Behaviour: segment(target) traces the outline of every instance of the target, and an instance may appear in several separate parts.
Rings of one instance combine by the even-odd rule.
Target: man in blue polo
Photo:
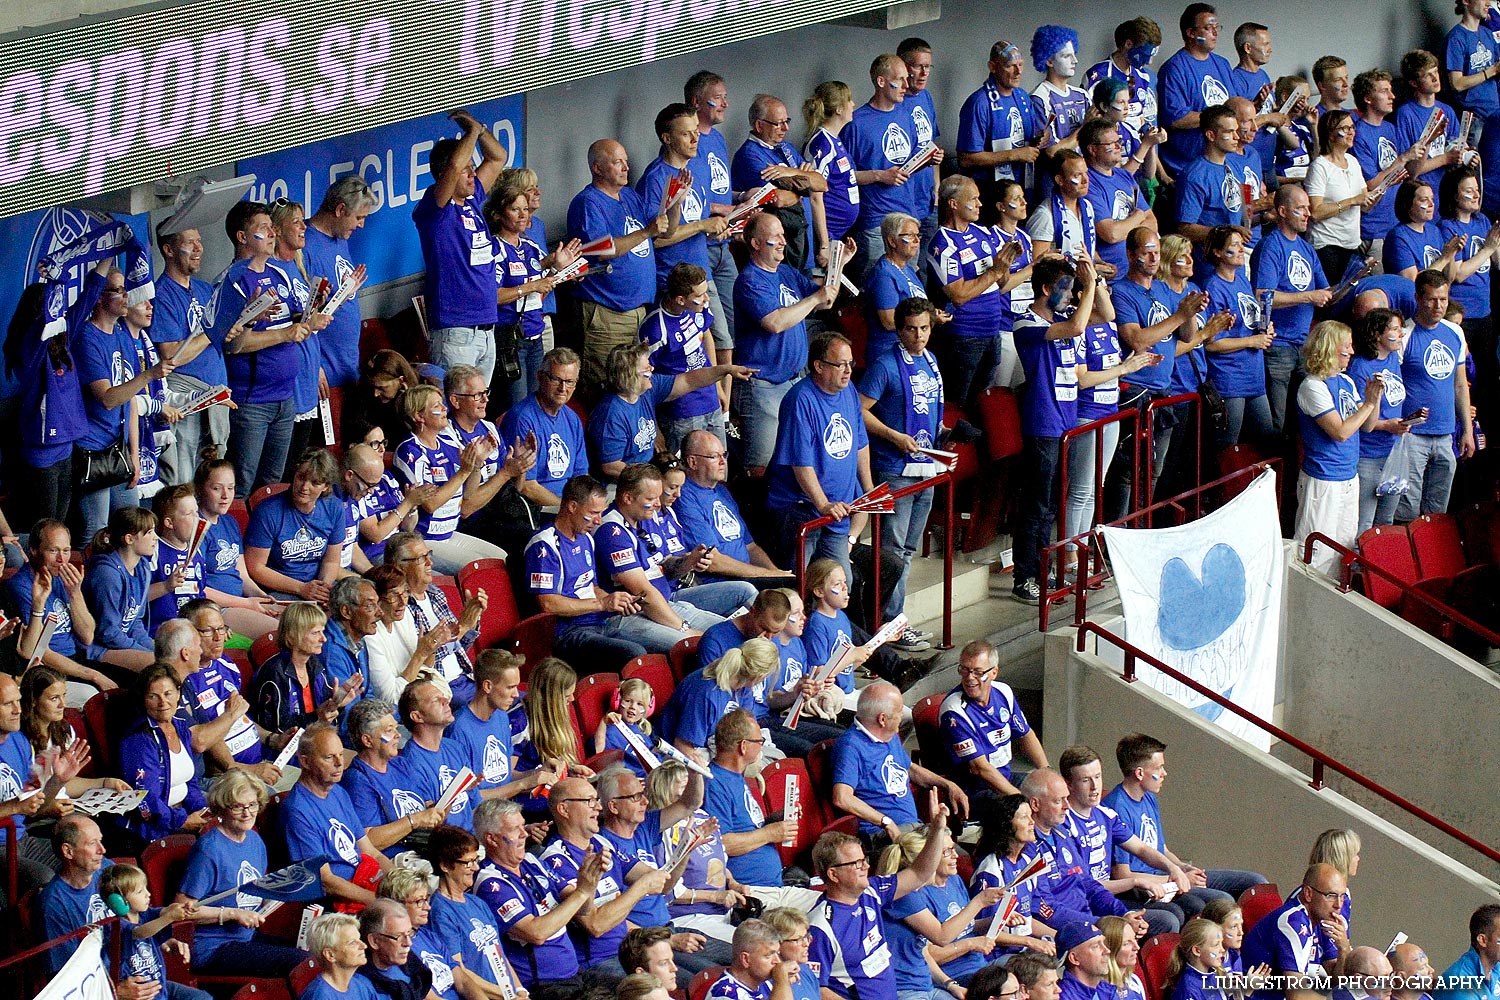
[[[1216,225],[1246,226],[1250,220],[1238,171],[1229,161],[1239,150],[1238,118],[1228,104],[1216,104],[1203,109],[1198,116],[1203,137],[1202,154],[1185,165],[1178,177],[1178,232],[1195,244],[1200,262],[1202,258],[1202,245],[1211,229]]]
[[[853,366],[852,345],[839,333],[824,333],[811,346],[810,376],[796,384],[781,402],[767,504],[780,522],[779,540],[785,544],[794,539],[803,523],[824,516],[834,519],[832,524],[808,532],[808,560],[824,557],[836,559],[852,579],[849,560],[849,539],[863,529],[864,516],[850,511],[849,503],[873,489],[868,437],[859,396],[850,384]]]
[[[1025,69],[1025,57],[1018,45],[998,40],[990,50],[988,65],[989,75],[984,84],[969,96],[961,107],[957,145],[961,170],[978,184],[984,205],[995,205],[998,182],[1015,179],[1030,191],[1033,167],[1041,152],[1037,142],[1045,133],[1045,123],[1036,119],[1029,94],[1019,86]],[[943,197],[939,194],[939,215],[943,207]]]
[[[1314,309],[1327,305],[1331,297],[1329,285],[1318,257],[1304,236],[1310,222],[1310,202],[1302,185],[1284,185],[1276,191],[1274,209],[1277,225],[1262,238],[1251,257],[1252,280],[1258,297],[1269,291],[1274,292],[1272,317],[1276,330],[1276,339],[1265,353],[1267,388],[1274,430],[1280,432],[1285,415],[1288,389],[1294,371],[1299,370],[1301,348],[1311,328]]]
[[[1346,877],[1330,864],[1315,864],[1308,868],[1299,886],[1278,909],[1262,917],[1245,935],[1241,949],[1241,956],[1247,970],[1265,965],[1273,976],[1339,974],[1350,949],[1346,925],[1340,912],[1347,890]],[[1320,929],[1338,928],[1339,932],[1333,939],[1336,951],[1332,956],[1320,955]],[[1282,990],[1259,990],[1253,995],[1259,1000],[1271,1000],[1282,996]]]
[[[1463,976],[1481,978],[1484,984],[1481,989],[1437,994],[1448,1000],[1490,1000],[1500,995],[1500,905],[1489,903],[1481,906],[1473,912],[1469,920],[1470,949],[1443,972],[1443,978]]]
[[[635,186],[644,211],[662,205],[668,185],[684,170],[689,170],[690,180],[679,204],[668,211],[677,222],[672,234],[657,237],[654,241],[655,270],[657,297],[664,295],[668,275],[676,264],[687,262],[707,271],[711,265],[708,252],[708,240],[722,238],[726,226],[723,217],[712,214],[706,178],[694,173],[700,137],[696,112],[688,104],[674,103],[662,109],[655,119],[655,131],[662,144],[662,153],[648,165]],[[711,293],[713,311],[719,312],[716,293]]]
[[[735,498],[726,485],[728,474],[727,452],[722,442],[711,431],[701,430],[690,433],[683,444],[682,453],[687,475],[680,495],[672,509],[681,523],[684,540],[691,545],[703,545],[713,548],[708,574],[699,574],[699,580],[726,578],[786,578],[790,573],[780,568],[752,537]]]
[[[1185,8],[1178,22],[1184,46],[1163,64],[1159,73],[1160,121],[1168,131],[1168,141],[1161,149],[1161,159],[1172,175],[1178,176],[1203,153],[1205,139],[1199,115],[1207,108],[1225,103],[1233,94],[1232,70],[1227,60],[1215,53],[1221,28],[1215,7],[1207,3],[1195,2]]]
[[[368,838],[365,824],[339,782],[345,770],[344,751],[337,730],[321,722],[305,729],[297,750],[302,775],[279,810],[290,861],[296,862],[312,858],[327,857],[320,872],[325,895],[333,900],[367,905],[375,899],[373,889],[379,874],[389,869],[391,862]]]
[[[487,384],[495,367],[494,329],[498,319],[493,241],[480,209],[487,192],[492,189],[509,156],[493,135],[467,111],[459,110],[449,116],[464,130],[461,139],[438,139],[429,153],[429,168],[435,181],[412,212],[412,220],[418,231],[425,264],[424,293],[433,362],[444,367],[468,363],[480,369]],[[484,157],[478,168],[472,164],[476,147]]]
[[[1048,759],[1040,741],[1027,720],[1010,686],[997,680],[998,662],[995,646],[980,638],[967,644],[961,652],[958,664],[959,685],[944,698],[939,709],[939,723],[953,763],[969,776],[962,786],[972,794],[988,789],[998,795],[1016,794],[1018,790],[1011,780],[1011,762],[1018,749],[1037,767],[1048,767]]]
[[[1449,281],[1441,272],[1430,270],[1419,273],[1415,283],[1418,308],[1402,353],[1402,380],[1406,388],[1405,415],[1410,415],[1425,407],[1429,417],[1414,427],[1410,435],[1407,477],[1411,486],[1400,502],[1395,519],[1401,522],[1413,521],[1421,514],[1446,512],[1457,463],[1453,441],[1456,431],[1458,456],[1466,459],[1475,453],[1473,422],[1470,418],[1470,391],[1465,368],[1467,345],[1461,330],[1443,317],[1448,305]]]
[[[756,370],[755,376],[732,387],[732,408],[742,421],[743,466],[751,469],[769,465],[775,445],[781,403],[808,362],[807,317],[816,309],[831,308],[839,289],[820,286],[788,262],[789,244],[780,216],[766,211],[752,217],[745,230],[750,259],[736,280],[734,293],[736,355],[738,362]]]
[[[343,283],[363,273],[356,264],[348,242],[355,232],[363,227],[367,216],[377,206],[377,196],[361,176],[350,173],[329,186],[316,213],[307,220],[306,239],[303,255],[306,268],[310,276],[326,278],[330,284],[329,295],[335,294]],[[322,367],[329,385],[344,388],[352,387],[359,377],[361,318],[358,302],[351,298],[337,309],[329,326],[319,334],[318,342]]]
[[[741,196],[769,182],[777,188],[775,203],[767,206],[766,213],[777,216],[783,225],[786,241],[786,262],[798,270],[810,271],[813,261],[813,211],[810,194],[828,190],[827,180],[786,141],[791,121],[786,105],[772,94],[757,94],[748,110],[750,134],[735,154],[731,166],[731,182],[737,197]]]
[[[652,239],[673,234],[675,218],[658,212],[658,204],[649,204],[629,184],[629,159],[624,146],[614,139],[600,139],[588,148],[588,164],[592,181],[570,201],[567,218],[567,234],[588,244],[607,236],[613,238],[613,251],[590,257],[602,269],[581,282],[575,294],[581,301],[583,325],[583,381],[591,390],[603,384],[605,359],[613,346],[632,343],[651,303],[656,299],[656,267]],[[613,269],[605,273],[601,266],[607,262]]]

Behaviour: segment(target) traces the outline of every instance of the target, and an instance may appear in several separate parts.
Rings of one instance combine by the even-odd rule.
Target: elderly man
[[[686,478],[680,495],[672,510],[681,523],[684,540],[693,545],[706,545],[711,551],[709,569],[697,577],[705,582],[715,579],[736,578],[762,581],[761,585],[781,585],[792,575],[780,568],[752,537],[735,498],[725,484],[728,478],[727,452],[723,443],[712,431],[703,430],[690,433],[683,444],[682,454],[686,468]]]
[[[398,758],[407,777],[407,786],[421,801],[437,802],[447,785],[470,763],[467,751],[457,740],[444,740],[444,733],[454,720],[450,695],[431,681],[419,680],[408,685],[403,691],[398,708],[399,718],[411,735]],[[446,822],[467,829],[472,828],[472,816],[478,797],[466,791],[460,793],[451,804]]]
[[[1110,967],[1110,950],[1101,932],[1093,922],[1073,921],[1062,927],[1056,940],[1057,950],[1063,959],[1064,972],[1060,984],[1061,1000],[1096,1000],[1099,986],[1107,981]]]
[[[998,652],[991,643],[980,638],[967,644],[961,652],[958,664],[959,685],[947,694],[939,708],[939,722],[954,765],[968,774],[964,786],[970,794],[988,791],[995,795],[1010,795],[1019,791],[1011,781],[1011,762],[1018,749],[1037,767],[1049,766],[1043,745],[1025,717],[1009,684],[998,681]]]
[[[847,579],[853,579],[849,556],[849,540],[861,533],[867,517],[851,511],[848,504],[873,489],[868,433],[859,394],[850,384],[854,364],[852,344],[839,333],[821,334],[810,347],[810,377],[797,383],[782,399],[779,409],[776,444],[769,476],[768,506],[778,519],[778,539],[789,548],[803,523],[825,516],[834,522],[807,533],[807,560],[830,557],[842,565]]]
[[[465,702],[473,695],[472,664],[467,651],[477,638],[479,621],[488,603],[488,596],[482,589],[466,599],[459,614],[455,616],[441,589],[434,584],[430,549],[422,536],[412,532],[403,532],[391,537],[386,546],[384,562],[402,568],[408,587],[408,610],[418,635],[424,635],[440,624],[447,624],[455,637],[438,648],[435,662],[437,671],[449,688],[455,701]]]
[[[1484,984],[1477,990],[1457,992],[1454,996],[1463,1000],[1479,1000],[1500,995],[1500,905],[1492,903],[1480,906],[1470,915],[1469,926],[1470,948],[1442,973],[1444,979],[1460,976],[1478,977]],[[1332,912],[1338,914],[1339,908],[1335,905]]]
[[[474,832],[486,856],[476,878],[474,892],[494,913],[506,955],[524,987],[535,1000],[575,1000],[583,988],[577,951],[567,931],[570,923],[580,912],[594,908],[595,891],[605,870],[604,853],[588,851],[576,877],[578,890],[563,898],[540,861],[527,851],[527,832],[519,803],[493,798],[481,804],[474,814]]]
[[[485,418],[490,392],[478,368],[462,365],[448,369],[444,382],[444,393],[450,420],[441,434],[454,442],[459,452],[472,441],[488,438],[499,444],[470,475],[462,490],[459,529],[464,535],[493,542],[506,552],[520,551],[529,533],[530,521],[524,527],[515,525],[506,515],[514,511],[516,504],[515,494],[537,461],[538,439],[525,435],[506,441],[495,424]],[[456,556],[465,563],[481,556],[478,547],[470,545]]]
[[[924,848],[912,864],[895,875],[871,877],[862,845],[857,837],[835,832],[824,833],[813,848],[813,863],[825,886],[823,900],[810,911],[809,929],[812,939],[808,956],[825,996],[863,1000],[896,1000],[897,994],[882,912],[894,901],[931,882],[943,852],[953,844],[947,826],[948,810],[932,791],[930,816]]]
[[[178,715],[190,721],[193,752],[208,753],[220,760],[229,754],[225,741],[231,732],[236,732],[240,741],[244,741],[247,728],[258,745],[253,723],[245,716],[250,705],[236,689],[231,692],[219,712],[207,712],[200,708],[201,702],[189,700],[187,679],[204,666],[201,636],[192,622],[182,618],[166,621],[157,632],[154,643],[157,662],[169,664],[176,674],[181,692]],[[230,668],[238,678],[237,668]]]
[[[1047,859],[1048,867],[1038,879],[1033,892],[1033,910],[1054,927],[1079,920],[1086,923],[1099,916],[1112,915],[1125,917],[1143,940],[1148,932],[1148,921],[1139,910],[1131,911],[1090,874],[1065,826],[1068,813],[1068,785],[1057,771],[1047,768],[1037,768],[1020,785],[1020,793],[1029,800],[1036,829],[1036,852]]]
[[[1246,934],[1240,951],[1247,970],[1266,964],[1273,976],[1343,974],[1350,951],[1346,923],[1340,912],[1347,890],[1346,877],[1330,864],[1315,864],[1308,868],[1297,890],[1288,897],[1281,907],[1261,918]],[[1319,955],[1319,942],[1324,935],[1336,951],[1332,956]],[[1257,989],[1255,996],[1263,998],[1279,997],[1282,991]]]
[[[749,261],[736,280],[734,295],[736,360],[757,371],[753,377],[732,387],[732,409],[741,418],[745,467],[762,468],[770,462],[776,439],[780,403],[808,363],[807,319],[814,310],[832,307],[839,289],[821,286],[788,263],[788,243],[781,219],[773,213],[760,213],[750,219],[744,235],[750,250]]]
[[[357,673],[365,677],[365,686],[370,685],[369,652],[364,639],[375,633],[379,617],[379,602],[374,585],[359,577],[343,577],[336,581],[331,590],[326,643],[323,652],[324,665],[331,678],[341,685]]]
[[[59,872],[41,891],[37,906],[42,922],[42,933],[45,939],[56,938],[86,925],[106,919],[111,913],[97,892],[101,867],[114,863],[106,859],[102,833],[93,819],[77,814],[71,814],[58,821],[52,832],[52,846],[61,864]],[[53,973],[61,969],[80,943],[76,939],[51,948],[46,954]],[[156,990],[139,991],[140,983],[134,983],[130,991],[117,994],[124,1000],[147,1000]]]
[[[219,771],[237,769],[248,770],[272,787],[281,779],[281,769],[265,757],[262,743],[272,735],[261,729],[246,712],[241,690],[242,679],[238,667],[223,655],[229,631],[219,607],[209,599],[197,599],[183,606],[180,615],[195,630],[199,640],[199,662],[196,668],[182,677],[182,698],[189,718],[196,726],[229,716],[231,721],[221,740],[209,746],[206,752],[213,769]],[[167,629],[165,624],[157,637],[158,643]]]
[[[526,441],[535,454],[535,461],[516,484],[520,494],[535,508],[557,507],[564,484],[573,476],[586,474],[588,467],[584,431],[579,417],[568,405],[578,385],[580,360],[571,349],[560,347],[546,353],[539,373],[536,392],[507,410],[500,424],[500,441]],[[535,510],[528,514],[529,524],[537,524]]]
[[[393,474],[387,471],[381,454],[368,445],[357,443],[346,448],[340,460],[340,490],[349,510],[349,519],[357,534],[355,541],[372,564],[382,560],[386,541],[395,531],[415,531],[420,506],[435,495],[438,487],[428,483],[415,484],[403,490]]]
[[[813,233],[815,212],[822,212],[821,203],[810,196],[828,191],[827,180],[785,140],[792,122],[786,105],[775,96],[763,93],[755,95],[748,109],[750,135],[734,155],[731,165],[731,184],[737,196],[750,192],[769,181],[777,187],[776,199],[765,214],[778,217],[785,231],[785,256],[790,265],[800,271],[808,270],[814,262]],[[737,284],[735,312],[738,317],[739,307]]]
[[[958,139],[959,165],[964,173],[979,184],[984,206],[996,205],[999,181],[1016,180],[1030,191],[1033,166],[1041,153],[1040,144],[1046,134],[1047,123],[1036,118],[1029,95],[1020,85],[1025,69],[1025,55],[1017,45],[998,40],[989,51],[988,76],[984,83],[966,99],[960,110]],[[939,207],[941,212],[943,199],[940,192]]]
[[[1356,984],[1352,983],[1346,988],[1335,988],[1332,995],[1339,1000],[1391,1000],[1392,994],[1391,980],[1393,965],[1389,958],[1378,949],[1370,946],[1359,946],[1351,949],[1344,969],[1346,976],[1360,981]]]
[[[591,392],[603,383],[605,359],[613,346],[632,343],[651,303],[656,298],[656,268],[652,239],[675,234],[677,216],[653,215],[652,208],[630,184],[628,155],[623,145],[613,139],[599,139],[588,148],[588,167],[593,181],[574,197],[568,208],[567,233],[587,244],[605,237],[613,238],[612,251],[592,257],[599,264],[609,263],[612,270],[591,275],[574,293],[582,301],[584,341],[583,380]]]
[[[302,775],[279,810],[290,861],[324,857],[333,859],[323,864],[320,873],[325,894],[333,900],[367,905],[375,899],[373,890],[383,872],[389,869],[391,861],[368,837],[365,823],[339,782],[345,770],[344,752],[337,730],[320,722],[304,730],[297,752]]]
[[[1250,261],[1252,279],[1258,298],[1271,291],[1276,338],[1264,354],[1273,428],[1279,433],[1285,419],[1288,389],[1294,372],[1301,369],[1301,348],[1311,328],[1315,309],[1328,305],[1331,298],[1329,283],[1316,253],[1305,237],[1311,219],[1308,195],[1301,185],[1285,185],[1277,190],[1274,202],[1275,228],[1269,230],[1256,247]]]
[[[854,726],[840,736],[833,749],[833,804],[839,811],[858,816],[862,834],[882,832],[893,841],[905,830],[915,828],[919,820],[913,795],[916,788],[942,789],[959,818],[967,818],[968,798],[956,783],[914,763],[902,744],[899,733],[903,710],[901,690],[887,682],[873,682],[860,692]]]
[[[329,280],[331,294],[351,278],[363,282],[364,266],[354,264],[349,242],[353,234],[364,226],[366,217],[379,206],[378,196],[359,174],[347,174],[328,186],[318,210],[307,221],[303,259],[309,275]],[[357,301],[349,300],[335,312],[332,321],[319,335],[318,342],[322,368],[330,386],[351,387],[358,380],[359,348],[361,317]]]
[[[586,978],[612,985],[625,975],[617,957],[618,946],[628,929],[628,915],[645,896],[665,893],[668,882],[667,873],[658,870],[646,872],[630,883],[624,859],[599,832],[600,799],[588,781],[580,778],[567,778],[553,785],[548,801],[558,835],[539,858],[553,889],[565,900],[588,887],[580,882],[580,870],[595,851],[605,856],[604,870],[593,892],[593,906],[585,904],[571,920],[571,932]]]
[[[364,821],[370,841],[383,851],[421,829],[431,829],[443,823],[448,816],[414,790],[414,781],[399,759],[401,734],[391,704],[377,698],[364,698],[354,704],[348,714],[348,738],[355,752],[340,780],[340,786]]]
[[[714,1000],[793,1000],[791,977],[798,963],[781,960],[781,933],[763,920],[752,918],[741,923],[736,929],[728,949],[732,956],[721,976],[710,988],[708,996]]]
[[[496,138],[467,111],[454,111],[450,116],[464,131],[461,139],[445,138],[435,142],[429,154],[429,168],[434,181],[412,213],[425,261],[424,291],[433,362],[445,367],[470,363],[482,371],[487,382],[494,370],[496,357],[494,329],[498,319],[494,266],[495,251],[481,208],[487,192],[493,188],[508,155]],[[472,163],[476,147],[483,156],[478,168]]]
[[[598,774],[597,785],[601,806],[601,834],[611,843],[628,882],[661,869],[675,884],[690,858],[685,854],[674,868],[667,869],[663,835],[681,820],[692,816],[703,803],[704,783],[698,772],[691,772],[682,796],[658,811],[647,808],[644,782],[623,765],[615,765]],[[680,988],[686,989],[694,974],[711,966],[728,964],[732,956],[725,943],[692,931],[673,931],[670,940]],[[662,927],[671,924],[665,895],[646,895],[636,905],[628,916],[632,925],[639,927]]]
[[[715,756],[709,767],[713,777],[705,786],[704,811],[718,820],[730,874],[739,882],[746,885],[778,887],[782,885],[782,864],[776,846],[786,839],[788,827],[784,820],[767,822],[757,798],[750,791],[744,775],[762,756],[763,738],[753,713],[742,707],[725,714],[716,725],[714,733]]]
[[[404,905],[394,900],[381,898],[360,912],[359,931],[368,951],[368,960],[358,971],[358,975],[367,979],[376,993],[391,1000],[428,1000],[432,986],[432,973],[412,951],[412,925]]]

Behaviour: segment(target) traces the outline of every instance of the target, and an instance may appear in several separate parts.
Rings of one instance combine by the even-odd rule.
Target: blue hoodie
[[[88,565],[83,584],[85,602],[96,622],[95,645],[89,646],[89,657],[97,659],[107,650],[131,649],[154,653],[154,646],[148,630],[149,610],[147,599],[151,573],[149,560],[143,558],[138,561],[134,573],[127,571],[119,554],[114,551],[94,556]]]

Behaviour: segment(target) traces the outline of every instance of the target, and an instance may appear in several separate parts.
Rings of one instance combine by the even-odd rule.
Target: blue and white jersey
[[[897,985],[891,970],[891,953],[885,936],[882,911],[896,899],[897,876],[870,876],[868,887],[856,903],[846,904],[824,898],[809,912],[809,930],[812,936],[808,963],[818,971],[820,984],[842,997],[851,998],[857,994],[859,1000],[897,1000]]]
[[[1002,332],[1012,331],[1016,320],[1028,313],[1034,301],[1032,285],[1029,278],[1001,295],[1003,305],[1000,328]],[[1023,228],[1018,227],[1014,234],[1008,234],[1000,225],[990,228],[1001,248],[1009,242],[1018,242],[1022,248],[1017,258],[1011,265],[1010,272],[1014,274],[1031,266],[1034,262],[1033,242],[1029,233]]]
[[[932,273],[938,284],[946,286],[962,280],[972,280],[986,272],[1003,244],[989,228],[970,223],[962,231],[941,226],[934,237],[929,258]],[[949,311],[953,318],[946,331],[960,337],[994,337],[1001,328],[1001,316],[1005,305],[998,285],[992,284],[978,295],[961,304],[950,301]]]
[[[998,854],[989,854],[976,865],[971,879],[970,890],[971,897],[988,887],[1005,887],[1036,857],[1035,844],[1024,847],[1015,863]],[[1034,876],[1016,884],[1009,890],[1016,900],[1015,916],[1024,917],[1026,922],[1014,926],[1010,932],[1023,935],[1031,932],[1034,890],[1039,876]],[[976,916],[976,924],[987,927],[998,908],[997,904],[982,909]],[[998,954],[992,953],[993,957],[1021,952],[1022,948],[1002,947]]]
[[[663,573],[661,566],[664,556],[663,546],[648,522],[630,523],[618,509],[612,507],[604,516],[602,523],[594,532],[595,564],[605,570],[599,581],[610,590],[624,589],[616,578],[619,574],[638,570],[644,573],[647,580],[657,589],[664,599],[670,601],[673,593],[673,582]]]
[[[742,983],[732,974],[726,970],[710,987],[707,994],[709,1000],[769,1000],[771,992],[771,981],[767,980],[757,989],[752,989]]]
[[[518,236],[515,245],[511,244],[502,234],[494,238],[496,282],[499,288],[518,288],[540,277],[543,271],[542,262],[547,255],[546,249],[524,235]],[[544,297],[537,292],[524,293],[512,302],[499,305],[499,322],[502,327],[520,323],[523,338],[530,340],[541,338],[544,330]]]
[[[413,435],[396,448],[393,470],[401,487],[425,484],[441,487],[461,475],[461,446],[456,438],[440,434],[435,447],[429,448]],[[418,531],[431,541],[447,540],[455,532],[460,517],[464,486],[460,485],[452,497],[433,513],[419,507]]]
[[[488,860],[480,868],[473,891],[490,909],[500,933],[505,953],[524,987],[531,988],[536,982],[570,978],[578,972],[578,958],[568,934],[567,926],[560,927],[544,942],[534,945],[516,939],[511,932],[526,917],[543,917],[560,903],[560,893],[537,858],[529,853],[523,858],[519,872],[512,872]]]
[[[710,311],[673,313],[659,307],[649,314],[637,333],[640,341],[651,346],[651,363],[658,373],[673,376],[711,366],[703,338],[710,336],[714,318]],[[708,413],[719,406],[717,391],[714,386],[704,386],[660,405],[668,419],[686,419]]]
[[[929,350],[915,357],[898,344],[879,355],[872,355],[859,387],[860,397],[876,401],[870,412],[889,428],[910,435],[923,447],[934,448],[943,424],[943,384],[938,362]],[[931,477],[938,472],[931,455],[901,452],[886,439],[871,438],[871,467],[880,476]]]
[[[498,314],[495,290],[493,241],[481,212],[486,193],[484,185],[475,177],[473,190],[461,201],[455,199],[442,206],[436,205],[437,184],[429,187],[412,213],[412,221],[417,229],[425,263],[424,288],[429,325],[433,329],[494,323]]]
[[[1091,808],[1087,815],[1079,813],[1070,806],[1064,821],[1070,835],[1077,846],[1089,873],[1097,881],[1104,882],[1110,879],[1115,848],[1131,839],[1133,833],[1113,809],[1102,804]]]
[[[1440,320],[1435,327],[1429,328],[1415,324],[1402,349],[1402,376],[1406,398],[1403,416],[1408,416],[1425,406],[1429,412],[1427,420],[1413,428],[1412,433],[1437,436],[1454,434],[1456,426],[1456,404],[1455,373],[1467,358],[1466,342],[1460,329],[1446,320]]]
[[[1297,140],[1297,145],[1289,147],[1279,141],[1275,159],[1275,167],[1278,178],[1286,180],[1301,180],[1306,178],[1308,170],[1317,149],[1317,143],[1313,128],[1305,119],[1294,119],[1288,124],[1288,128]]]
[[[304,306],[288,273],[278,261],[267,261],[261,271],[252,270],[250,259],[240,259],[231,264],[217,281],[213,295],[205,308],[204,321],[209,338],[222,344],[226,335],[248,304],[265,291],[275,290],[278,301],[249,328],[257,332],[284,328],[290,325],[292,313],[303,311]],[[226,359],[226,379],[237,404],[278,402],[291,398],[301,363],[301,344],[287,342],[252,351],[229,355]]]
[[[491,438],[500,444],[484,461],[480,468],[480,483],[486,483],[497,474],[501,463],[506,456],[507,448],[495,423],[480,417],[471,430],[465,430],[457,420],[451,420],[447,428],[440,432],[440,437],[446,438],[456,445],[460,454],[465,446],[477,439]],[[367,505],[367,509],[362,514],[366,517],[375,512],[374,505]],[[372,489],[371,493],[366,493],[367,502],[376,490]]]
[[[828,182],[828,190],[823,197],[826,226],[830,240],[841,240],[855,225],[860,208],[860,189],[855,179],[855,166],[842,141],[821,126],[808,140],[803,151],[806,158]]]
[[[1156,74],[1148,67],[1132,67],[1128,70],[1122,70],[1114,64],[1113,59],[1107,59],[1087,69],[1084,80],[1084,87],[1091,94],[1098,83],[1105,79],[1121,79],[1127,83],[1129,104],[1125,116],[1125,122],[1137,131],[1154,128],[1158,125],[1157,84]]]
[[[1074,340],[1067,337],[1049,340],[1046,335],[1052,324],[1033,310],[1017,321],[1014,331],[1016,347],[1025,373],[1027,385],[1021,400],[1022,433],[1035,437],[1060,437],[1077,424],[1077,361]]]
[[[1115,322],[1090,325],[1075,341],[1075,355],[1080,365],[1092,372],[1102,372],[1120,365],[1122,360],[1122,349]],[[1120,383],[1118,377],[1087,388],[1080,387],[1077,414],[1079,422],[1096,420],[1119,411]]]
[[[1088,95],[1083,89],[1069,85],[1064,89],[1058,88],[1044,78],[1031,93],[1034,116],[1043,123],[1055,141],[1062,141],[1072,136],[1084,122],[1089,104]]]
[[[184,677],[182,688],[182,698],[188,707],[190,720],[195,725],[208,723],[222,716],[232,695],[241,693],[241,676],[237,666],[222,657]],[[261,762],[263,758],[258,731],[248,715],[241,715],[224,738],[225,745],[238,763],[253,764]]]
[[[559,837],[548,845],[538,859],[557,893],[561,895],[576,884],[580,867],[583,861],[584,850]],[[622,921],[612,929],[596,937],[589,935],[576,926],[570,927],[570,934],[581,962],[587,968],[616,957],[619,945],[628,930],[627,921]],[[621,860],[608,840],[601,835],[595,835],[591,840],[591,849],[613,858],[598,881],[594,896],[594,903],[597,907],[613,900],[627,889],[626,873]]]
[[[525,556],[529,590],[533,595],[554,594],[585,600],[595,598],[594,588],[598,583],[595,567],[593,539],[587,532],[571,539],[554,527],[544,529],[533,536],[527,547]],[[558,630],[574,626],[599,624],[609,616],[601,610],[569,618],[559,618]]]
[[[968,97],[960,110],[958,144],[959,153],[1006,151],[1023,148],[1045,133],[1046,123],[1036,117],[1030,97],[1025,91],[1018,87],[1003,94],[992,79],[987,79],[983,85]],[[964,172],[978,181],[1018,180],[1029,186],[1032,168],[1029,164],[1009,162],[986,168],[974,168]]]
[[[1294,893],[1281,907],[1256,922],[1245,935],[1241,948],[1241,958],[1246,968],[1255,968],[1262,964],[1268,965],[1274,974],[1313,971],[1316,964],[1316,925],[1300,899],[1300,893]]]
[[[838,738],[832,750],[833,783],[848,785],[863,802],[884,814],[898,825],[918,822],[910,776],[912,762],[899,737],[894,735],[889,741],[879,741],[857,719],[855,725]],[[866,833],[877,832],[880,828],[862,819],[859,828]]]
[[[1009,781],[1014,740],[1031,732],[1031,728],[1010,687],[1003,682],[991,681],[988,702],[981,704],[966,698],[961,687],[953,689],[943,700],[939,709],[939,723],[954,763],[961,765],[980,758],[986,759]],[[965,779],[968,787],[975,790],[986,786],[971,774]]]

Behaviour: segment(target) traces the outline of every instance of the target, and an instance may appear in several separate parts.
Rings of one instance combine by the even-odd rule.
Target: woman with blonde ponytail
[[[825,265],[830,242],[841,240],[853,227],[859,212],[859,192],[855,177],[853,161],[838,136],[851,121],[855,105],[850,87],[839,81],[824,81],[803,104],[802,109],[808,132],[803,155],[828,181],[828,192],[813,195],[816,257],[820,266]]]

